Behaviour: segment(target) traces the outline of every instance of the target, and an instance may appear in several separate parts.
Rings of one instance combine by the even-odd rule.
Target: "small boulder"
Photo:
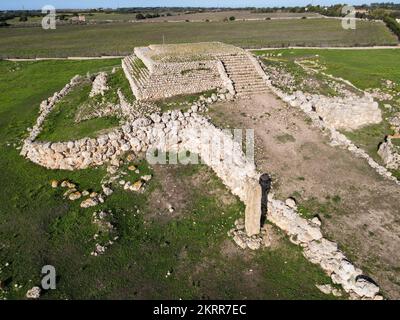
[[[68,198],[70,199],[68,200],[74,201],[80,198],[81,198],[82,194],[78,191],[71,193]]]
[[[289,198],[285,200],[285,204],[289,207],[296,210],[297,209],[297,205],[295,199],[293,198]]]
[[[39,299],[40,297],[41,292],[41,288],[37,286],[34,287],[28,290],[26,294],[26,298],[31,299]]]
[[[144,183],[140,180],[136,181],[133,185],[130,186],[130,190],[133,191],[139,191],[141,188],[143,184]]]
[[[98,202],[97,200],[93,198],[91,198],[84,200],[80,205],[82,208],[86,208],[95,206],[99,203]]]

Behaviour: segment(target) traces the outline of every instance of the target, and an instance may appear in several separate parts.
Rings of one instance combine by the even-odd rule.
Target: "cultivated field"
[[[315,13],[292,13],[288,12],[264,13],[253,13],[248,10],[227,10],[223,11],[211,11],[195,13],[186,12],[188,13],[169,11],[161,12],[164,16],[149,19],[137,20],[136,17],[137,13],[118,13],[112,12],[110,13],[102,12],[87,14],[89,13],[80,13],[84,15],[87,22],[142,22],[140,23],[149,22],[183,22],[187,20],[192,21],[222,21],[225,19],[233,16],[238,20],[251,20],[276,19],[298,19],[303,17],[312,18],[317,18],[322,16]],[[29,17],[27,22],[21,22],[18,17],[7,21],[11,25],[21,26],[25,24],[41,24],[41,17]],[[165,15],[169,12],[170,16]],[[145,16],[146,12],[143,13]]]
[[[362,21],[357,22],[357,30],[343,30],[339,19],[312,19],[300,20],[286,19],[284,20],[220,22],[158,23],[119,23],[88,25],[76,25],[60,26],[55,30],[43,30],[39,28],[0,28],[0,58],[15,57],[56,57],[79,56],[118,55],[130,54],[135,46],[143,46],[151,44],[170,43],[178,43],[212,41],[219,41],[243,47],[250,48],[285,46],[366,46],[375,45],[394,45],[398,43],[397,39],[386,27],[383,23]]]

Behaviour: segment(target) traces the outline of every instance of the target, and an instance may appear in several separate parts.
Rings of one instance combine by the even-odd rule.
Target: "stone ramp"
[[[142,88],[144,84],[148,81],[149,75],[149,71],[138,57],[134,54],[127,56],[122,60],[122,67],[129,82],[133,93],[138,100],[142,99]]]
[[[255,66],[246,53],[241,54],[231,55],[225,55],[219,57],[223,64],[225,68],[226,72],[228,76],[232,82],[237,95],[241,96],[267,92],[269,91],[264,78],[260,75]]]

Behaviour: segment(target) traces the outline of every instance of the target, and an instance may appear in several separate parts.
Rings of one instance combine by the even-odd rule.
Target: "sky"
[[[295,6],[303,6],[309,4],[331,5],[336,3],[359,4],[383,1],[399,3],[400,0],[376,0],[372,1],[354,0],[281,0],[194,0],[0,0],[0,10],[27,9],[40,9],[46,5],[53,5],[56,9],[71,8],[96,8],[101,7],[106,8],[129,7],[152,7],[156,6],[211,7],[245,7],[249,6],[254,7]]]

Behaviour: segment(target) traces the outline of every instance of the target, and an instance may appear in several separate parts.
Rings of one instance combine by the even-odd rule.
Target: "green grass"
[[[220,41],[248,48],[256,48],[272,46],[334,46],[393,45],[398,43],[396,38],[382,23],[362,21],[357,22],[357,30],[344,30],[341,26],[341,21],[336,19],[315,19],[297,20],[239,21],[233,23],[215,22],[205,23],[201,22],[185,23],[117,23],[107,24],[58,26],[56,30],[44,30],[38,27],[34,28],[0,28],[0,35],[1,58],[12,57],[52,57],[114,55],[119,54],[125,55],[132,53],[134,47],[162,43],[164,38],[167,43],[177,43],[215,41]]]
[[[400,50],[396,49],[357,50],[319,49],[283,49],[285,50],[263,51],[254,51],[258,54],[269,52],[283,54],[280,58],[284,61],[291,61],[296,58],[303,58],[303,57],[316,59],[327,68],[325,72],[332,75],[346,79],[352,83],[360,89],[375,88],[381,87],[381,83],[382,79],[387,79],[400,83]]]
[[[218,191],[221,195],[228,192],[217,177],[211,175],[209,188],[199,187],[186,188],[189,206],[184,215],[162,223],[145,217],[149,212],[149,195],[160,188],[161,182],[156,175],[147,186],[144,193],[125,192],[119,187],[103,204],[91,209],[80,209],[79,203],[63,199],[63,189],[51,189],[49,181],[68,179],[78,185],[79,190],[99,191],[101,180],[106,173],[104,167],[75,171],[47,170],[22,158],[14,146],[26,133],[26,128],[32,125],[37,117],[39,102],[64,86],[74,74],[93,73],[114,65],[115,61],[49,61],[21,63],[0,62],[0,177],[3,187],[0,194],[0,279],[6,292],[0,290],[0,297],[11,299],[22,299],[29,288],[40,283],[42,265],[51,264],[57,268],[57,290],[44,292],[43,299],[142,298],[213,298],[330,299],[315,288],[315,283],[329,283],[329,278],[316,266],[306,261],[297,247],[283,239],[280,246],[273,251],[266,250],[255,253],[246,258],[240,254],[232,256],[220,253],[222,242],[227,240],[226,233],[244,210],[243,204],[236,199],[228,204],[222,202],[220,198],[213,196],[212,191]],[[119,239],[102,256],[93,257],[89,254],[94,248],[93,236],[96,230],[91,221],[93,212],[100,209],[112,209]],[[194,167],[184,166],[181,175],[175,175],[175,184],[197,181],[198,175],[210,170],[203,166]],[[251,267],[259,273],[256,288],[247,286],[247,282],[238,281]],[[145,161],[136,162],[141,174],[148,174],[154,172]],[[129,179],[135,180],[139,175],[131,172]],[[169,270],[172,276],[164,277]]]
[[[70,93],[60,101],[57,104],[53,110],[46,119],[43,125],[43,129],[37,139],[41,141],[59,141],[74,140],[86,137],[94,137],[98,135],[100,131],[102,131],[115,127],[120,123],[116,117],[107,117],[95,118],[76,123],[75,122],[75,118],[78,108],[88,102],[88,96],[91,89],[91,82],[88,81],[77,87]]]
[[[122,69],[118,69],[113,75],[110,67],[102,70],[108,72],[107,84],[109,88],[103,96],[99,95],[89,99],[89,95],[92,85],[90,81],[86,80],[60,101],[48,116],[44,123],[42,131],[38,137],[38,140],[45,141],[58,141],[73,140],[85,137],[95,137],[100,133],[119,125],[119,121],[116,116],[109,116],[85,120],[78,123],[75,122],[77,112],[80,112],[81,116],[88,114],[95,108],[101,108],[102,105],[109,103],[118,104],[119,100],[117,93],[119,87],[129,101],[133,101],[134,97]]]
[[[377,161],[381,161],[381,160],[377,153],[378,148],[379,144],[383,141],[385,136],[393,132],[392,131],[386,121],[381,122],[383,123],[378,124],[370,125],[360,129],[352,131],[342,132],[350,139],[359,147],[363,149]]]
[[[274,137],[277,141],[283,144],[290,142],[294,142],[295,140],[295,138],[291,135],[286,133],[284,134],[278,135]]]
[[[119,103],[119,99],[117,93],[117,89],[119,88],[125,97],[129,102],[134,102],[135,98],[132,92],[129,82],[126,77],[122,69],[123,68],[118,68],[114,74],[108,73],[107,84],[110,88],[105,94],[105,99],[110,102],[117,104]]]

